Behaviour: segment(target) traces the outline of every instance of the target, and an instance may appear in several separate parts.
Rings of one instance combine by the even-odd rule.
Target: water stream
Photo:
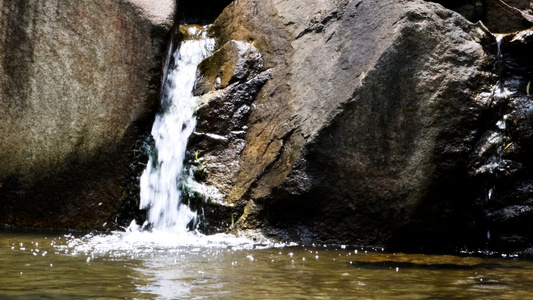
[[[262,248],[257,247],[197,245],[166,247],[148,244],[137,247],[129,247],[120,239],[108,240],[108,249],[95,247],[100,237],[95,238],[54,233],[12,233],[0,233],[0,299],[367,299],[529,299],[533,293],[533,261],[508,258],[485,258],[466,256],[390,253],[379,249],[354,247],[313,245],[278,248],[274,247]]]
[[[180,182],[183,182],[183,163],[188,139],[194,130],[196,123],[194,112],[198,99],[192,95],[198,64],[212,52],[214,47],[214,40],[206,36],[207,27],[186,26],[187,34],[174,55],[174,60],[167,59],[161,104],[163,110],[157,115],[153,125],[152,134],[155,141],[155,147],[148,163],[147,168],[141,178],[141,208],[148,210],[147,222],[156,230],[177,233],[185,233],[196,221],[197,215],[181,202]],[[172,61],[173,65],[169,66]]]
[[[237,238],[232,235],[223,234],[208,236],[198,233],[195,229],[198,224],[198,213],[182,202],[182,187],[194,185],[192,176],[184,171],[184,162],[188,139],[195,129],[196,123],[195,110],[199,104],[199,97],[193,96],[193,91],[198,65],[213,52],[215,40],[208,37],[209,26],[181,25],[180,29],[183,37],[177,50],[166,59],[162,89],[161,110],[156,116],[151,133],[155,142],[147,166],[140,179],[140,209],[147,209],[147,220],[141,227],[133,221],[125,232],[116,232],[110,235],[85,238],[84,241],[76,240],[77,248],[86,251],[105,253],[116,251],[128,251],[135,249],[194,247],[250,247],[254,244],[251,240]]]

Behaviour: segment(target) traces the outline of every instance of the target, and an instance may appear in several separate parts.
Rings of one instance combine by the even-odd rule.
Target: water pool
[[[208,242],[160,243],[143,241],[131,242],[122,234],[99,236],[76,236],[72,234],[1,232],[0,240],[0,299],[7,299],[525,299],[533,297],[533,263],[528,260],[512,258],[487,258],[467,256],[388,253],[382,249],[336,246],[304,246],[256,245],[243,241]]]

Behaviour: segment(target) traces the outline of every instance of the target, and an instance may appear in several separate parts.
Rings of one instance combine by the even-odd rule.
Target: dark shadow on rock
[[[224,8],[232,2],[232,0],[190,0],[186,1],[182,0],[178,2],[178,16],[180,23],[185,24],[199,24],[204,25],[213,23],[220,14]]]

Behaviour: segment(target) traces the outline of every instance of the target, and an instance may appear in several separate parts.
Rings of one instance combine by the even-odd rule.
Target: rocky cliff
[[[493,242],[512,232],[511,217],[506,219],[507,232],[490,230],[504,217],[495,211],[513,205],[510,197],[518,198],[525,215],[529,210],[527,138],[522,135],[530,129],[528,107],[529,95],[524,95],[530,68],[529,59],[523,55],[513,61],[490,31],[509,30],[493,17],[502,1],[470,2],[443,1],[439,4],[427,1],[341,1],[337,0],[265,1],[242,0],[233,2],[217,19],[212,30],[218,41],[218,50],[199,72],[197,93],[203,95],[205,106],[199,110],[199,128],[189,147],[192,153],[200,154],[201,182],[218,189],[223,197],[211,203],[206,211],[210,223],[225,230],[232,227],[242,233],[257,232],[282,239],[432,248],[468,246],[502,248]],[[522,196],[505,196],[508,202],[487,206],[488,179],[479,172],[497,152],[486,154],[483,150],[500,117],[508,125],[507,137],[497,145],[510,153],[515,145],[524,151],[513,156],[511,165],[520,164],[520,176],[506,183]],[[506,76],[516,78],[508,89],[521,95],[518,102],[499,94]],[[512,24],[512,30],[527,28],[528,9],[512,7],[521,19]],[[527,41],[509,37],[509,51],[525,52]],[[517,249],[532,244],[524,232],[510,248]],[[498,176],[494,170],[483,173],[489,177]],[[520,218],[527,225],[530,218],[524,215]],[[229,222],[233,213],[235,224]]]
[[[235,0],[216,17],[226,1],[182,2],[181,18],[205,24],[216,18],[210,31],[217,42],[216,51],[199,66],[194,93],[201,97],[197,127],[188,144],[188,168],[199,184],[184,188],[184,202],[205,213],[199,228],[205,232],[232,231],[238,234],[311,242],[362,244],[421,249],[481,249],[533,252],[532,227],[531,101],[533,69],[531,50],[532,1],[514,0],[455,1],[355,0]],[[162,55],[174,12],[174,1],[84,1],[74,4],[59,0],[29,2],[1,0],[0,55],[1,59],[0,124],[0,223],[25,226],[107,228],[119,217],[127,220],[139,194],[134,184],[142,154],[139,137],[148,131],[158,100]]]
[[[134,0],[76,1],[53,0],[31,1],[1,0],[0,5],[0,76],[1,80],[0,99],[0,222],[22,226],[51,227],[104,228],[111,226],[122,204],[128,197],[128,181],[132,183],[130,165],[133,160],[135,144],[139,135],[150,127],[154,109],[157,105],[164,52],[174,14],[175,4],[172,0],[158,1]]]

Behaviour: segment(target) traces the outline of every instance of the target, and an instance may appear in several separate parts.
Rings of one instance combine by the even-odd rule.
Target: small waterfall
[[[495,67],[498,77],[498,81],[494,88],[494,96],[496,101],[501,100],[499,99],[504,99],[511,95],[511,92],[505,87],[503,77],[504,67],[505,61],[504,63],[504,58],[501,47],[502,47],[502,42],[505,36],[504,34],[497,34],[495,35],[497,50]]]
[[[480,241],[485,244],[486,249],[496,249],[500,251],[514,250],[525,246],[531,235],[530,215],[532,210],[530,204],[531,184],[530,174],[531,162],[529,150],[531,147],[531,122],[533,114],[533,105],[529,89],[531,80],[533,58],[530,58],[531,48],[531,30],[514,34],[494,34],[494,64],[495,82],[490,92],[480,94],[481,103],[486,106],[481,118],[480,135],[471,157],[471,175],[480,186],[476,199],[478,231]]]
[[[186,33],[184,39],[173,55],[173,60],[167,59],[165,70],[161,103],[161,112],[157,114],[151,133],[155,141],[155,146],[150,157],[147,167],[141,177],[141,209],[148,209],[147,224],[156,230],[177,233],[186,232],[189,222],[195,222],[197,215],[189,207],[182,203],[179,187],[180,182],[184,180],[183,165],[188,139],[195,127],[196,123],[194,112],[198,100],[192,93],[196,76],[197,65],[212,52],[214,47],[214,40],[207,37],[207,27],[201,27],[193,25],[182,26],[182,31]]]

